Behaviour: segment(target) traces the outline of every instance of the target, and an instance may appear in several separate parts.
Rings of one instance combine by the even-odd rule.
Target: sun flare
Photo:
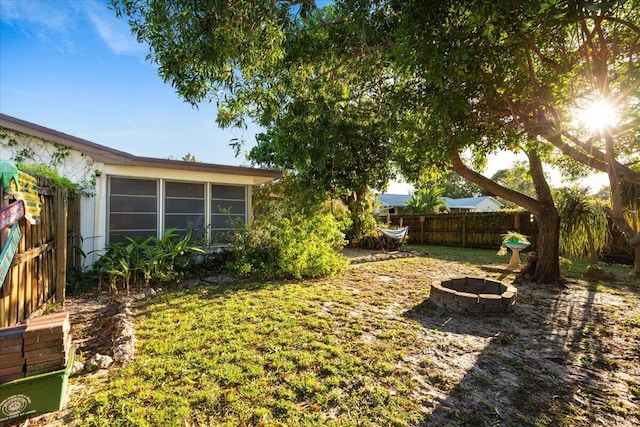
[[[617,115],[614,107],[603,99],[591,103],[581,110],[579,118],[583,125],[592,132],[601,132],[606,128],[615,125],[617,119]]]

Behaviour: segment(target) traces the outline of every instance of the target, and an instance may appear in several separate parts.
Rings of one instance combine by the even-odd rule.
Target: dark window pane
[[[157,200],[155,197],[143,196],[134,196],[112,195],[110,198],[110,212],[138,212],[155,213],[157,210]]]
[[[227,213],[244,215],[245,213],[246,205],[244,201],[221,201],[213,200],[211,210],[212,208],[212,213],[216,213],[225,214]]]
[[[156,236],[157,222],[157,216],[155,213],[151,214],[122,214],[112,213],[109,217],[109,232],[117,230],[133,230],[137,229],[142,230],[142,229],[151,231],[148,235]]]
[[[211,225],[212,229],[228,229],[233,227],[234,221],[240,219],[244,224],[245,216],[243,215],[211,215]]]
[[[211,187],[213,199],[234,199],[245,200],[245,187],[241,186],[212,185]]]
[[[110,177],[110,193],[113,194],[142,195],[148,195],[155,196],[157,189],[157,180],[152,180]]]
[[[204,214],[202,215],[165,215],[165,229],[175,227],[175,228],[184,230],[187,229],[203,229],[205,220]]]
[[[155,237],[155,232],[151,233],[147,230],[132,230],[128,231],[113,231],[109,233],[109,243],[117,243],[125,241],[124,236],[131,238],[138,241],[142,241],[146,239],[151,236]]]
[[[204,184],[193,183],[179,182],[166,182],[165,189],[165,197],[181,197],[200,198],[204,198]]]
[[[204,199],[196,200],[198,199],[189,199],[167,198],[165,201],[165,213],[183,213],[187,214],[192,213],[200,213],[204,214]]]

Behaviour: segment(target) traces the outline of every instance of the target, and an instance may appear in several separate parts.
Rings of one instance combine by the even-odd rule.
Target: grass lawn
[[[594,287],[576,286],[567,290],[520,287],[516,308],[512,314],[490,317],[468,317],[438,312],[427,300],[431,280],[469,275],[496,276],[476,268],[480,264],[508,262],[508,257],[497,257],[493,251],[424,247],[429,256],[354,265],[336,279],[281,282],[250,282],[221,286],[200,286],[164,291],[142,301],[136,308],[137,359],[127,367],[113,368],[106,377],[79,377],[70,379],[79,392],[73,393],[65,423],[86,426],[255,426],[555,425],[590,425],[599,424],[636,425],[640,420],[634,399],[639,398],[640,382],[636,369],[640,337],[639,293],[632,283],[606,286],[621,291],[616,295],[598,293]]]

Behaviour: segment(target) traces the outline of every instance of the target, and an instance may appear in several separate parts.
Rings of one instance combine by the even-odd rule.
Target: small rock
[[[127,342],[132,340],[133,337],[130,335],[126,336],[122,336],[118,338],[114,341],[114,344],[118,346],[122,345]]]
[[[75,360],[71,371],[71,376],[75,376],[81,373],[85,368],[85,364],[82,362],[78,360]]]
[[[87,362],[84,369],[88,372],[92,372],[100,369],[104,369],[110,367],[113,363],[113,359],[107,355],[96,354],[90,358]]]

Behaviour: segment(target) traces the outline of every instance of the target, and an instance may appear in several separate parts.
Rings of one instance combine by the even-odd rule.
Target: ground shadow
[[[426,417],[421,424],[427,426],[454,426],[603,425],[633,425],[639,421],[636,412],[635,421],[624,421],[627,411],[615,407],[608,395],[616,386],[611,373],[618,368],[609,355],[606,305],[598,301],[598,294],[592,289],[571,289],[520,283],[518,298],[513,313],[494,316],[449,313],[437,308],[427,300],[405,312],[405,316],[421,323],[426,337],[436,335],[441,343],[447,343],[450,348],[436,344],[437,349],[426,350],[437,371],[455,366],[462,374],[450,373],[457,381],[450,381],[443,385],[441,380],[432,381],[428,373],[424,388]],[[574,420],[564,419],[567,413],[576,415]]]

